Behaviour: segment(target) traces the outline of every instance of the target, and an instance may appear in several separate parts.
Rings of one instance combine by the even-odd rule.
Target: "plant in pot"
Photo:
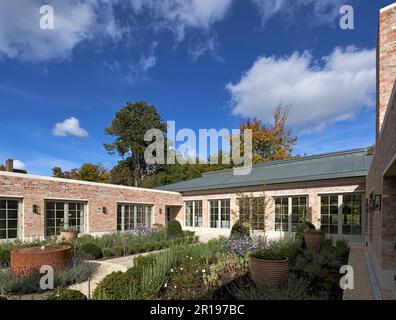
[[[288,280],[289,264],[288,252],[284,250],[283,245],[275,244],[271,246],[260,246],[251,254],[249,267],[252,278],[254,282],[259,289],[266,289],[264,288],[279,286]]]
[[[306,246],[310,252],[314,253],[319,252],[323,245],[325,240],[325,233],[323,230],[317,229],[307,229],[304,234],[304,239]]]
[[[76,228],[72,227],[63,227],[60,231],[60,239],[64,241],[72,241],[76,239],[78,235],[78,231]]]

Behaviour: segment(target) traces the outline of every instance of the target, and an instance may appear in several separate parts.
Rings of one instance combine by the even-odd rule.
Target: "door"
[[[166,207],[166,224],[168,224],[171,220],[171,207]]]
[[[353,241],[363,241],[363,195],[359,193],[349,193],[351,194],[325,195],[320,195],[320,213],[321,229],[325,231],[329,235],[335,236],[337,238],[341,237]]]
[[[17,239],[19,235],[19,227],[20,205],[20,200],[4,199],[0,199],[0,240],[6,240]]]

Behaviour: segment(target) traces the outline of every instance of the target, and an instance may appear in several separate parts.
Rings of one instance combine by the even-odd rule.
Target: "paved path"
[[[367,268],[366,262],[364,257],[364,253],[365,249],[363,245],[359,245],[351,244],[351,246],[349,258],[348,265],[352,266],[354,271],[354,290],[348,290],[350,289],[344,291],[343,300],[373,300],[374,298],[370,282],[369,274]]]
[[[365,258],[365,248],[364,244],[358,244],[352,243],[351,245],[349,258],[348,265],[352,266],[354,271],[354,290],[344,290],[343,300],[372,300],[376,297],[374,297],[373,289],[371,283],[366,259]],[[382,299],[387,300],[393,300],[393,296],[391,292],[384,290],[380,290],[378,294],[382,295]]]

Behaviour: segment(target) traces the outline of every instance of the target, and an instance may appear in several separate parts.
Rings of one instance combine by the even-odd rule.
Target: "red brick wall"
[[[358,192],[364,194],[366,189],[365,182],[365,177],[359,177],[355,178],[351,178],[303,182],[241,188],[235,188],[201,191],[183,193],[184,201],[193,200],[203,200],[203,228],[209,228],[209,214],[208,201],[215,199],[230,199],[231,225],[238,219],[238,210],[237,200],[241,195],[257,197],[265,195],[268,200],[267,212],[265,218],[266,231],[270,231],[274,229],[274,205],[272,199],[273,197],[282,196],[307,195],[309,199],[309,216],[312,223],[319,226],[319,194],[335,193],[333,194]],[[184,211],[181,210],[179,220],[184,222]]]
[[[78,200],[87,202],[88,233],[117,231],[117,202],[138,203],[154,204],[153,223],[165,224],[165,218],[166,214],[165,207],[167,205],[182,205],[182,196],[176,193],[137,188],[133,188],[74,181],[60,179],[40,177],[12,173],[0,172],[0,197],[22,197],[23,205],[23,228],[22,233],[24,237],[43,237],[45,218],[44,210],[45,198],[60,200]],[[38,205],[41,210],[40,214],[36,214],[32,212],[33,205]],[[107,207],[106,215],[98,208]],[[181,210],[180,206],[177,208],[172,210]],[[161,208],[161,214],[158,212]]]
[[[394,5],[381,10],[379,20],[379,28],[377,50],[377,137],[381,129],[388,104],[395,81],[396,75],[396,6]]]
[[[396,243],[396,177],[389,172],[389,168],[393,163],[396,167],[396,104],[395,87],[396,65],[396,5],[394,4],[381,10],[380,15],[379,33],[378,37],[377,60],[378,75],[377,82],[378,91],[377,110],[377,139],[375,153],[367,178],[367,183],[366,194],[371,196],[382,195],[382,210],[370,210],[369,215],[369,233],[368,237],[370,252],[376,265],[384,270],[396,270],[396,253],[395,249]],[[391,271],[386,277],[389,286],[392,286],[393,277]],[[378,269],[377,275],[381,278],[386,279]]]

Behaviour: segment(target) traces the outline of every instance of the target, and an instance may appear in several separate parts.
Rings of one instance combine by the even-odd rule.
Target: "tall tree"
[[[110,155],[117,153],[122,157],[128,159],[127,163],[131,172],[133,172],[133,185],[137,187],[147,173],[148,167],[144,157],[144,153],[147,147],[152,142],[145,142],[144,137],[145,133],[151,129],[158,129],[162,131],[165,137],[166,129],[166,125],[162,120],[160,115],[154,106],[150,105],[143,101],[132,103],[128,102],[121,110],[117,112],[110,126],[105,129],[105,133],[116,138],[112,143],[105,143],[104,146]]]
[[[59,178],[88,181],[94,182],[105,183],[110,183],[110,175],[109,171],[100,164],[85,163],[79,168],[74,168],[68,171],[64,171],[59,167],[54,167],[52,170],[53,176]]]
[[[246,129],[252,129],[252,143],[253,163],[260,163],[270,161],[287,159],[292,157],[292,150],[298,138],[293,135],[291,130],[286,129],[287,116],[287,112],[283,110],[282,106],[278,106],[273,114],[273,123],[264,124],[262,121],[256,118],[248,119],[240,125],[241,132]]]

